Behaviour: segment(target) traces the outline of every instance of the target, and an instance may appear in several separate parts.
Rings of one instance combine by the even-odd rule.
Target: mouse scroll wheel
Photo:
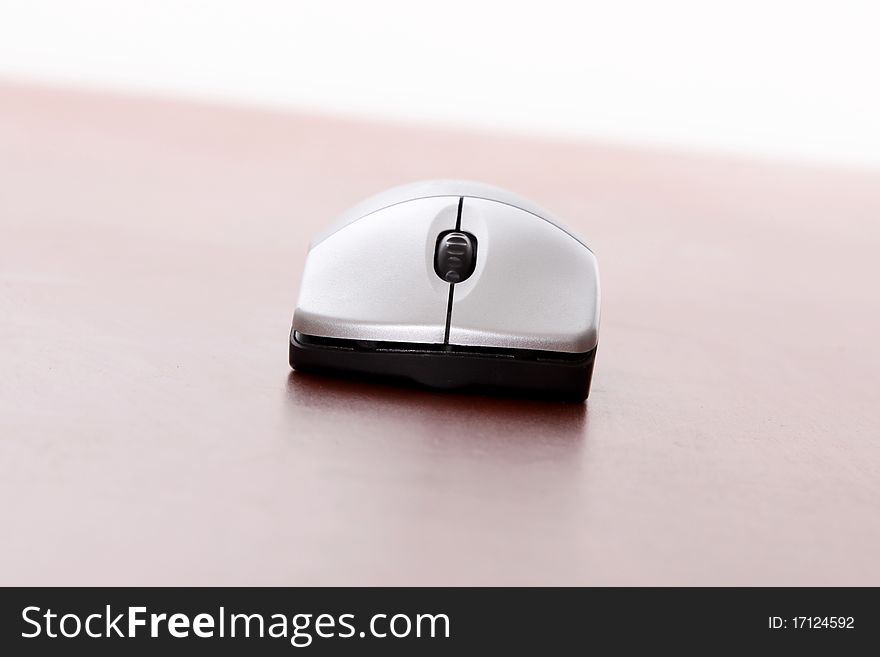
[[[440,234],[436,247],[434,265],[435,271],[439,277],[450,283],[457,283],[466,280],[474,271],[476,260],[476,238],[471,234],[459,231],[448,231]]]

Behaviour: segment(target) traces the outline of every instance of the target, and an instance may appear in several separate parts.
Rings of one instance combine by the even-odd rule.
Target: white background
[[[635,0],[510,2],[447,0],[440,2],[369,0],[358,2],[255,0],[66,0],[0,0],[0,77],[79,84],[154,93],[530,133],[593,138],[880,167],[880,1],[702,0]]]

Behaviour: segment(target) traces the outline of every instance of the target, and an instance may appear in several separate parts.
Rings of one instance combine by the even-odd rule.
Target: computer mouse
[[[296,370],[320,370],[369,376],[402,378],[435,388],[473,388],[582,401],[588,398],[597,347],[600,304],[597,258],[584,242],[548,212],[510,192],[481,183],[438,179],[389,189],[353,207],[313,240],[307,256],[290,335],[289,363]]]

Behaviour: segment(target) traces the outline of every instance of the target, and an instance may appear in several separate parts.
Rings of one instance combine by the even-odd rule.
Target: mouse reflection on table
[[[430,181],[393,188],[354,207],[311,243],[290,335],[290,365],[299,370],[325,370],[405,378],[435,388],[482,388],[519,391],[531,395],[578,401],[588,398],[598,340],[599,302],[598,265],[592,250],[547,212],[509,192],[482,184],[457,181]]]
[[[303,413],[310,413],[310,424],[324,417],[336,436],[338,426],[346,426],[350,438],[366,435],[396,436],[409,444],[416,436],[463,449],[501,447],[508,452],[535,455],[549,451],[555,454],[580,449],[588,440],[589,420],[587,405],[494,395],[460,393],[455,391],[442,391],[383,380],[379,383],[371,382],[362,377],[331,376],[318,372],[291,372],[287,378],[285,416],[293,430],[298,426]]]

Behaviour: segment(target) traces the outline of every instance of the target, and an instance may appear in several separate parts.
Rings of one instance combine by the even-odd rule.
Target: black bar
[[[418,655],[431,654],[645,654],[730,654],[737,650],[747,654],[866,654],[878,646],[878,590],[865,588],[636,588],[622,589],[586,588],[435,589],[413,588],[198,588],[13,588],[0,590],[0,654],[66,654],[73,650],[93,655],[148,654],[290,654],[303,648],[309,654],[369,653]],[[47,630],[58,634],[61,615],[76,614],[82,628],[75,638],[46,637]],[[257,638],[259,622],[255,616],[248,621],[252,636],[244,637],[244,620],[236,619],[237,637],[230,637],[231,614],[262,615],[264,638]],[[111,619],[123,614],[108,638],[87,638],[83,624],[92,613],[91,632],[105,633],[108,604]],[[195,637],[193,622],[199,613],[211,616],[213,637]],[[135,638],[117,636],[118,630],[127,633],[128,607],[145,607],[134,616],[146,624],[135,628]],[[176,621],[175,632],[188,631],[188,638],[175,638],[168,632],[167,617],[184,613],[188,622]],[[156,625],[157,638],[150,637],[151,614],[166,614]],[[77,622],[68,617],[64,631],[73,635]],[[278,634],[284,626],[286,636],[268,637],[273,622]],[[296,648],[291,642],[295,620],[299,625]],[[218,638],[220,617],[224,617],[225,638]],[[208,633],[208,621],[203,616],[199,631]],[[48,610],[56,615],[47,626],[44,614]],[[24,639],[23,633],[35,633],[39,625],[40,636]],[[421,636],[415,636],[418,621]]]

